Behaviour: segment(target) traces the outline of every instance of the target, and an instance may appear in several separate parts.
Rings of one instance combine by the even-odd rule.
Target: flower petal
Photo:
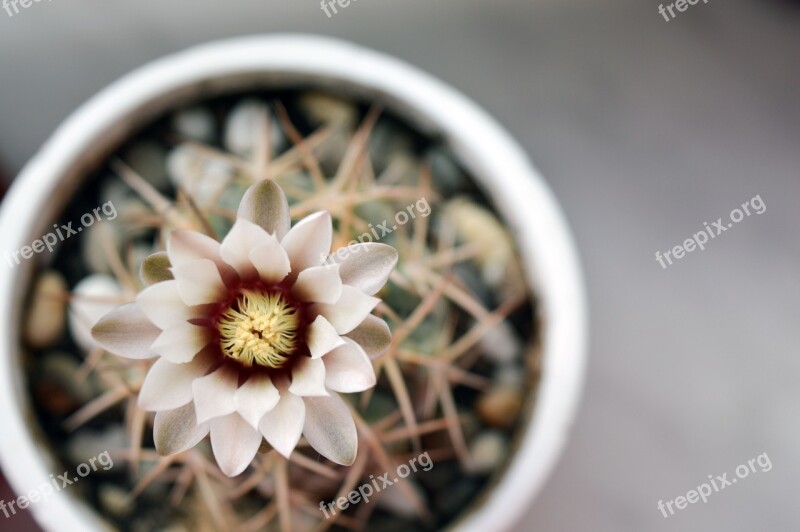
[[[330,258],[335,263],[341,264],[340,273],[343,283],[357,288],[367,294],[374,295],[384,286],[398,261],[398,252],[391,246],[379,243],[360,243],[351,245],[332,254]]]
[[[177,364],[190,362],[211,340],[213,336],[208,328],[184,322],[172,326],[162,332],[151,346],[152,351],[172,362]]]
[[[301,301],[306,302],[316,302],[332,304],[339,300],[342,290],[342,282],[339,273],[339,265],[327,265],[308,268],[300,272],[295,283],[292,288],[292,294]]]
[[[325,365],[322,360],[303,357],[297,363],[292,370],[292,382],[289,388],[290,393],[301,396],[326,396],[328,393],[325,387]]]
[[[214,358],[206,352],[205,356],[197,356],[191,362],[184,364],[174,364],[163,358],[156,361],[147,373],[139,393],[138,403],[141,408],[148,411],[162,411],[175,409],[191,402],[193,397],[192,384],[195,379],[203,377],[214,362]]]
[[[255,248],[270,242],[270,235],[258,225],[245,219],[237,219],[231,229],[225,237],[220,247],[220,252],[222,259],[236,270],[240,277],[249,280],[255,279],[258,273],[250,259],[250,252]]]
[[[329,213],[324,211],[307,216],[290,229],[281,242],[290,259],[292,271],[298,273],[307,268],[321,265],[330,252],[332,240],[332,221]]]
[[[266,283],[277,283],[283,280],[289,273],[291,269],[288,256],[276,237],[267,233],[265,242],[250,250],[248,257],[250,262],[258,272],[260,279]]]
[[[348,466],[353,464],[357,455],[358,439],[356,427],[349,410],[343,401],[336,393],[328,397],[305,398],[306,412],[303,434],[314,449],[328,459],[338,464]]]
[[[269,444],[282,455],[288,459],[300,438],[303,429],[306,409],[303,398],[284,390],[277,405],[263,416],[259,424],[259,428]]]
[[[135,359],[146,359],[156,356],[151,347],[162,332],[153,325],[144,313],[137,307],[136,303],[128,303],[113,310],[102,318],[91,330],[92,337],[96,343],[104,349],[118,356]]]
[[[306,336],[306,343],[313,359],[321,357],[340,345],[344,345],[344,341],[330,322],[321,315],[320,315],[308,326]]]
[[[146,288],[137,295],[136,302],[139,308],[155,325],[164,330],[176,324],[201,316],[202,314],[197,307],[188,307],[179,294],[178,282],[174,280],[169,280],[152,285]]]
[[[332,324],[339,334],[347,334],[363,322],[380,301],[379,299],[372,297],[349,285],[343,285],[341,298],[334,304],[318,303],[312,304],[312,311],[322,315]]]
[[[140,277],[143,283],[148,286],[154,284],[164,281],[170,280],[174,278],[170,270],[171,264],[167,253],[162,251],[152,254],[145,258],[140,268]]]
[[[392,337],[388,324],[382,319],[370,314],[366,318],[360,325],[348,333],[347,337],[353,340],[360,345],[371,359],[377,359],[388,350],[391,344]]]
[[[234,401],[237,411],[253,428],[258,429],[259,423],[262,417],[276,406],[280,398],[280,394],[268,376],[264,375],[254,375],[243,385],[237,390],[234,397]]]
[[[238,372],[224,366],[201,378],[194,380],[192,384],[193,397],[198,421],[201,423],[215,418],[233,413],[236,409],[234,398],[238,384]]]
[[[199,259],[192,261],[188,261],[172,268],[176,278],[177,288],[181,298],[187,305],[192,306],[214,303],[224,299],[227,294],[227,290],[217,267],[210,259]]]
[[[238,210],[237,217],[247,220],[259,226],[267,232],[274,235],[280,240],[287,233],[290,227],[290,215],[287,199],[281,187],[274,180],[263,180],[249,187],[242,199]]]
[[[198,444],[209,432],[209,423],[196,424],[194,405],[190,403],[182,407],[174,410],[158,412],[155,416],[153,433],[156,449],[160,455],[165,456],[182,452],[191,448]]]
[[[259,432],[253,428],[237,413],[213,419],[210,423],[211,443],[216,461],[223,473],[229,477],[234,477],[242,473],[254,459],[263,438]]]
[[[347,338],[346,344],[333,350],[323,358],[325,369],[325,386],[334,391],[345,393],[361,392],[376,385],[376,375],[370,359],[361,347],[351,339]]]
[[[172,266],[180,266],[198,259],[208,259],[215,263],[223,279],[228,284],[235,280],[236,274],[234,270],[221,259],[220,252],[220,243],[208,236],[194,231],[184,230],[175,230],[170,234],[167,244],[167,253]]]

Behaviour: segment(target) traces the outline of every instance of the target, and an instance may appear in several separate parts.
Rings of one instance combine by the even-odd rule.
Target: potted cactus
[[[570,238],[552,197],[512,140],[489,118],[455,91],[392,59],[338,41],[304,36],[276,36],[214,43],[150,65],[105,90],[70,118],[17,179],[0,217],[11,273],[2,280],[3,419],[11,434],[0,446],[3,465],[20,494],[33,491],[54,472],[78,470],[74,486],[29,505],[43,527],[273,530],[372,529],[511,527],[543,483],[556,458],[572,416],[581,381],[584,333],[582,289]],[[113,467],[79,470],[97,456],[107,456]]]

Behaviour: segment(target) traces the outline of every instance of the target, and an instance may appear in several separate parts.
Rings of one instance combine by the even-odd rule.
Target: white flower
[[[111,353],[134,359],[158,357],[146,377],[139,394],[140,407],[156,413],[153,438],[161,455],[182,452],[197,444],[210,432],[212,449],[222,471],[229,476],[239,475],[251,463],[264,438],[277,451],[288,458],[302,434],[316,451],[338,464],[349,465],[356,459],[357,433],[350,411],[337,393],[359,392],[374,386],[376,379],[371,360],[387,351],[392,337],[386,322],[370,314],[380,300],[372,296],[385,284],[398,259],[397,252],[389,246],[375,243],[352,245],[348,252],[331,256],[332,222],[327,211],[310,215],[291,228],[287,201],[281,188],[272,181],[262,181],[249,188],[240,205],[236,222],[221,243],[194,231],[174,231],[169,238],[166,252],[150,256],[142,265],[142,279],[151,284],[135,300],[108,313],[92,330],[96,342]]]

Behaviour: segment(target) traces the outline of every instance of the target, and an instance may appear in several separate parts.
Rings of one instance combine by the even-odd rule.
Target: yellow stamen
[[[282,294],[253,291],[244,291],[237,299],[235,303],[222,314],[217,324],[220,335],[220,346],[225,355],[238,361],[248,367],[256,365],[277,369],[283,366],[296,347],[299,324],[299,311],[286,300]]]

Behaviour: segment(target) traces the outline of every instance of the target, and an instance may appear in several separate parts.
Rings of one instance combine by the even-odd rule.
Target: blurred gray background
[[[341,37],[400,57],[458,87],[497,117],[521,142],[554,189],[573,228],[585,268],[592,316],[590,363],[583,402],[570,442],[551,480],[518,529],[546,531],[782,531],[798,529],[797,480],[800,476],[800,424],[798,420],[800,357],[800,236],[800,4],[784,1],[702,1],[667,23],[657,11],[659,0],[360,0],[328,20],[316,0],[171,0],[55,0],[35,4],[12,18],[0,10],[0,158],[13,176],[69,112],[109,82],[149,60],[207,40],[243,34],[300,31]],[[665,270],[655,261],[654,252],[668,250],[759,193],[768,210],[750,218]],[[665,520],[656,503],[683,495],[712,475],[732,474],[736,466],[766,451],[773,466]]]

